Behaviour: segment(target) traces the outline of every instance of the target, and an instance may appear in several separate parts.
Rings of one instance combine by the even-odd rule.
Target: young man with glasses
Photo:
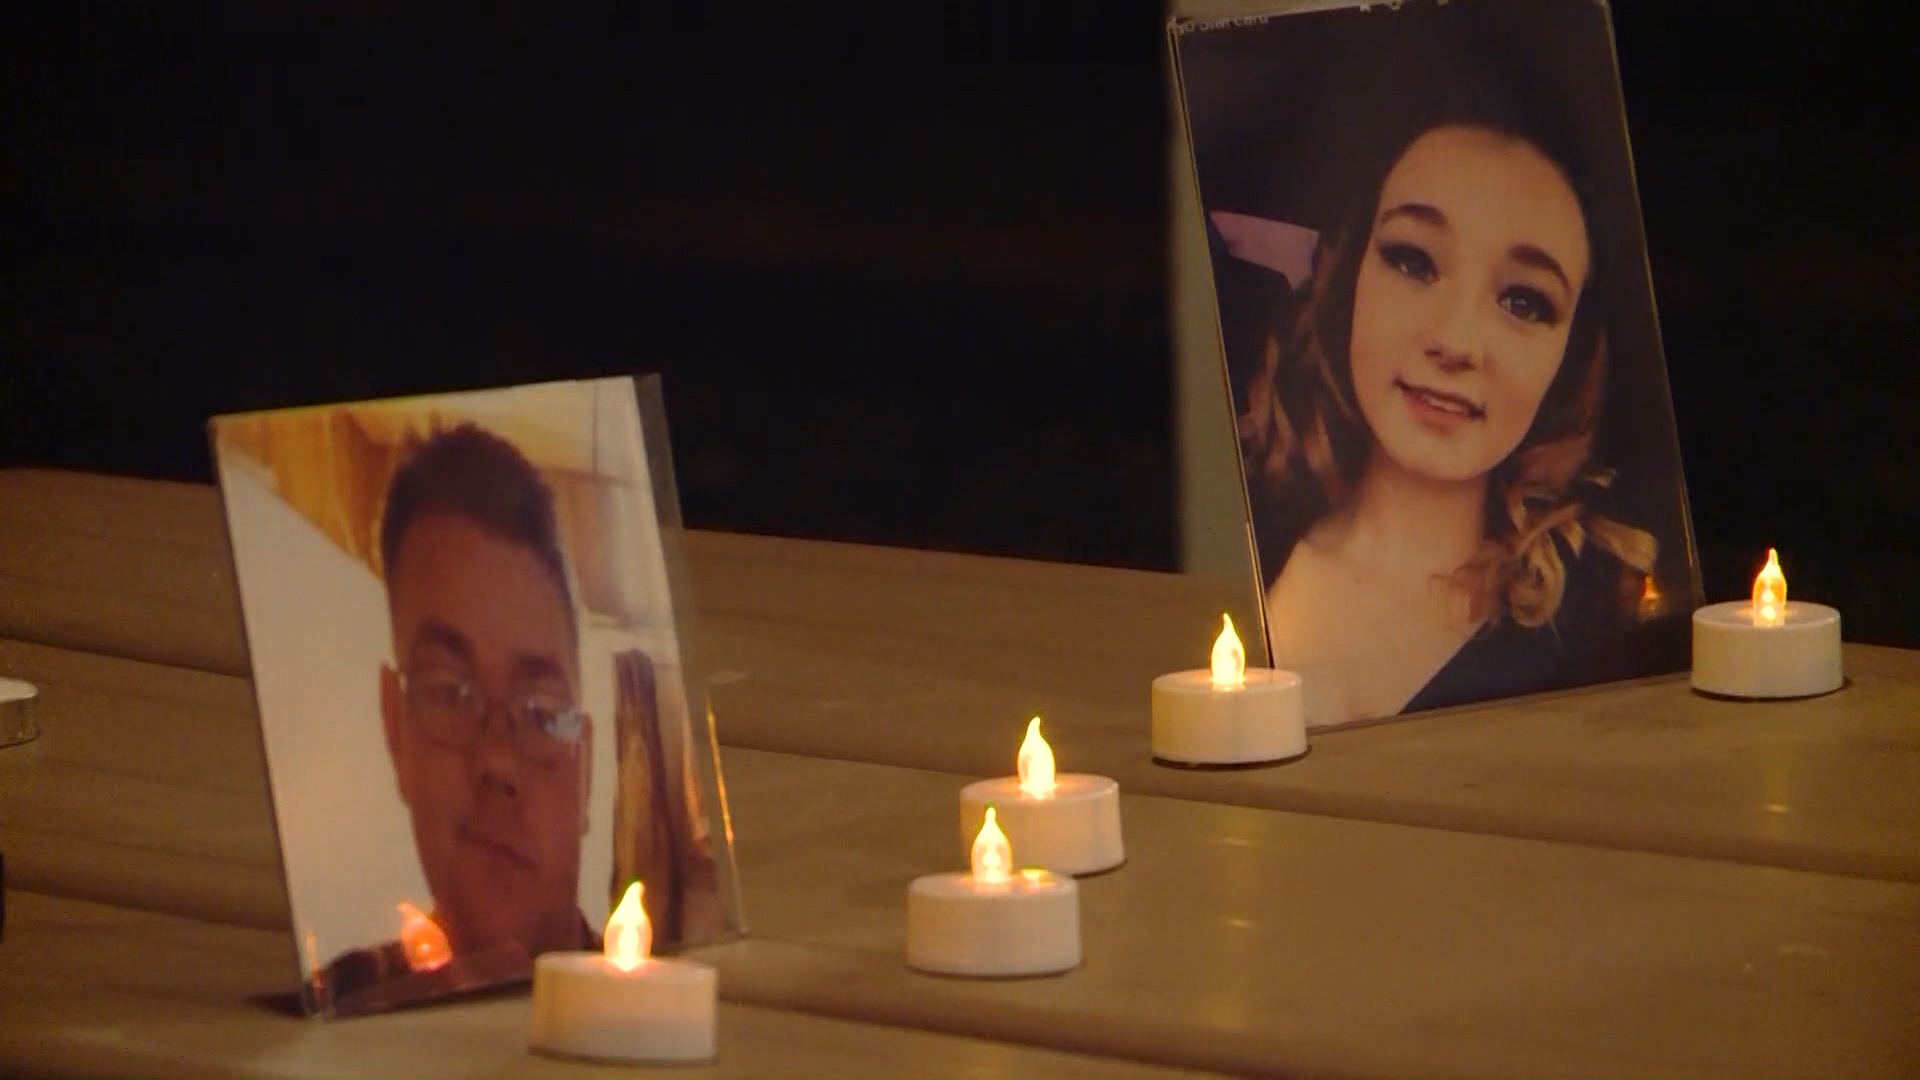
[[[593,723],[580,706],[579,626],[560,545],[552,493],[533,466],[509,443],[473,425],[464,425],[435,435],[413,448],[389,484],[380,536],[395,661],[380,672],[381,721],[399,792],[408,809],[417,850],[433,900],[432,921],[444,932],[453,960],[439,976],[440,990],[524,972],[532,956],[548,950],[600,947],[577,905],[581,839],[586,831]],[[338,1009],[403,978],[413,984],[441,969],[413,960],[397,942],[340,956],[321,977]]]

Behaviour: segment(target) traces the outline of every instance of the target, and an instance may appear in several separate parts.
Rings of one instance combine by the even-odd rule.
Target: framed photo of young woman
[[[1689,660],[1688,615],[1700,600],[1698,567],[1632,169],[1608,9],[1599,0],[1419,0],[1365,4],[1306,0],[1261,15],[1172,23],[1169,39],[1210,250],[1221,341],[1272,663],[1302,675],[1310,726],[1325,728],[1499,698],[1685,670]]]

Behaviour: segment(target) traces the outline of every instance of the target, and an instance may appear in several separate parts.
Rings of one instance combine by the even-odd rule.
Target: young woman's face
[[[1410,146],[1385,181],[1357,278],[1349,359],[1357,400],[1379,451],[1415,475],[1452,482],[1483,477],[1519,446],[1564,358],[1575,306],[1591,264],[1582,208],[1564,175],[1537,148],[1509,136],[1474,128],[1449,127],[1429,131]]]

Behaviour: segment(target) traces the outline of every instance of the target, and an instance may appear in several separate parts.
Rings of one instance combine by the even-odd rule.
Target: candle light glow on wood
[[[1183,765],[1231,765],[1270,764],[1295,759],[1306,753],[1307,745],[1301,679],[1292,672],[1245,668],[1245,651],[1228,613],[1222,613],[1222,628],[1213,644],[1210,669],[1175,672],[1159,676],[1152,682],[1152,748],[1156,760]]]
[[[962,789],[960,799],[960,835],[964,845],[974,844],[989,813],[997,812],[997,821],[1003,823],[1011,846],[1012,866],[1038,866],[1063,874],[1089,874],[1114,868],[1125,860],[1116,781],[1106,777],[1057,773],[1054,752],[1041,731],[1041,719],[1033,716],[1015,756],[1016,776],[971,782]]]
[[[1748,600],[1709,605],[1694,612],[1692,686],[1699,691],[1728,697],[1762,699],[1805,697],[1831,692],[1844,685],[1840,612],[1826,605],[1787,601],[1787,581],[1775,549],[1769,548]]]
[[[532,1046],[535,1050],[561,1056],[631,1063],[682,1063],[712,1061],[716,1048],[717,976],[712,967],[686,960],[652,957],[652,926],[644,909],[642,883],[632,882],[610,914],[600,950],[544,953],[535,961]]]

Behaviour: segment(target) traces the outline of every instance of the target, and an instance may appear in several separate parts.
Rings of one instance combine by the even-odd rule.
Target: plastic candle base
[[[1747,699],[1781,699],[1816,696],[1840,689],[1844,683],[1840,612],[1828,606],[1796,601],[1785,605],[1782,621],[1771,626],[1757,621],[1748,602],[1729,602],[1702,607],[1693,614],[1692,687],[1705,693]]]
[[[908,907],[907,960],[911,967],[931,973],[975,977],[1027,977],[1061,973],[1077,967],[1082,960],[1078,884],[1071,878],[1031,869],[998,881],[984,881],[966,873],[934,874],[916,879],[909,888]]]

